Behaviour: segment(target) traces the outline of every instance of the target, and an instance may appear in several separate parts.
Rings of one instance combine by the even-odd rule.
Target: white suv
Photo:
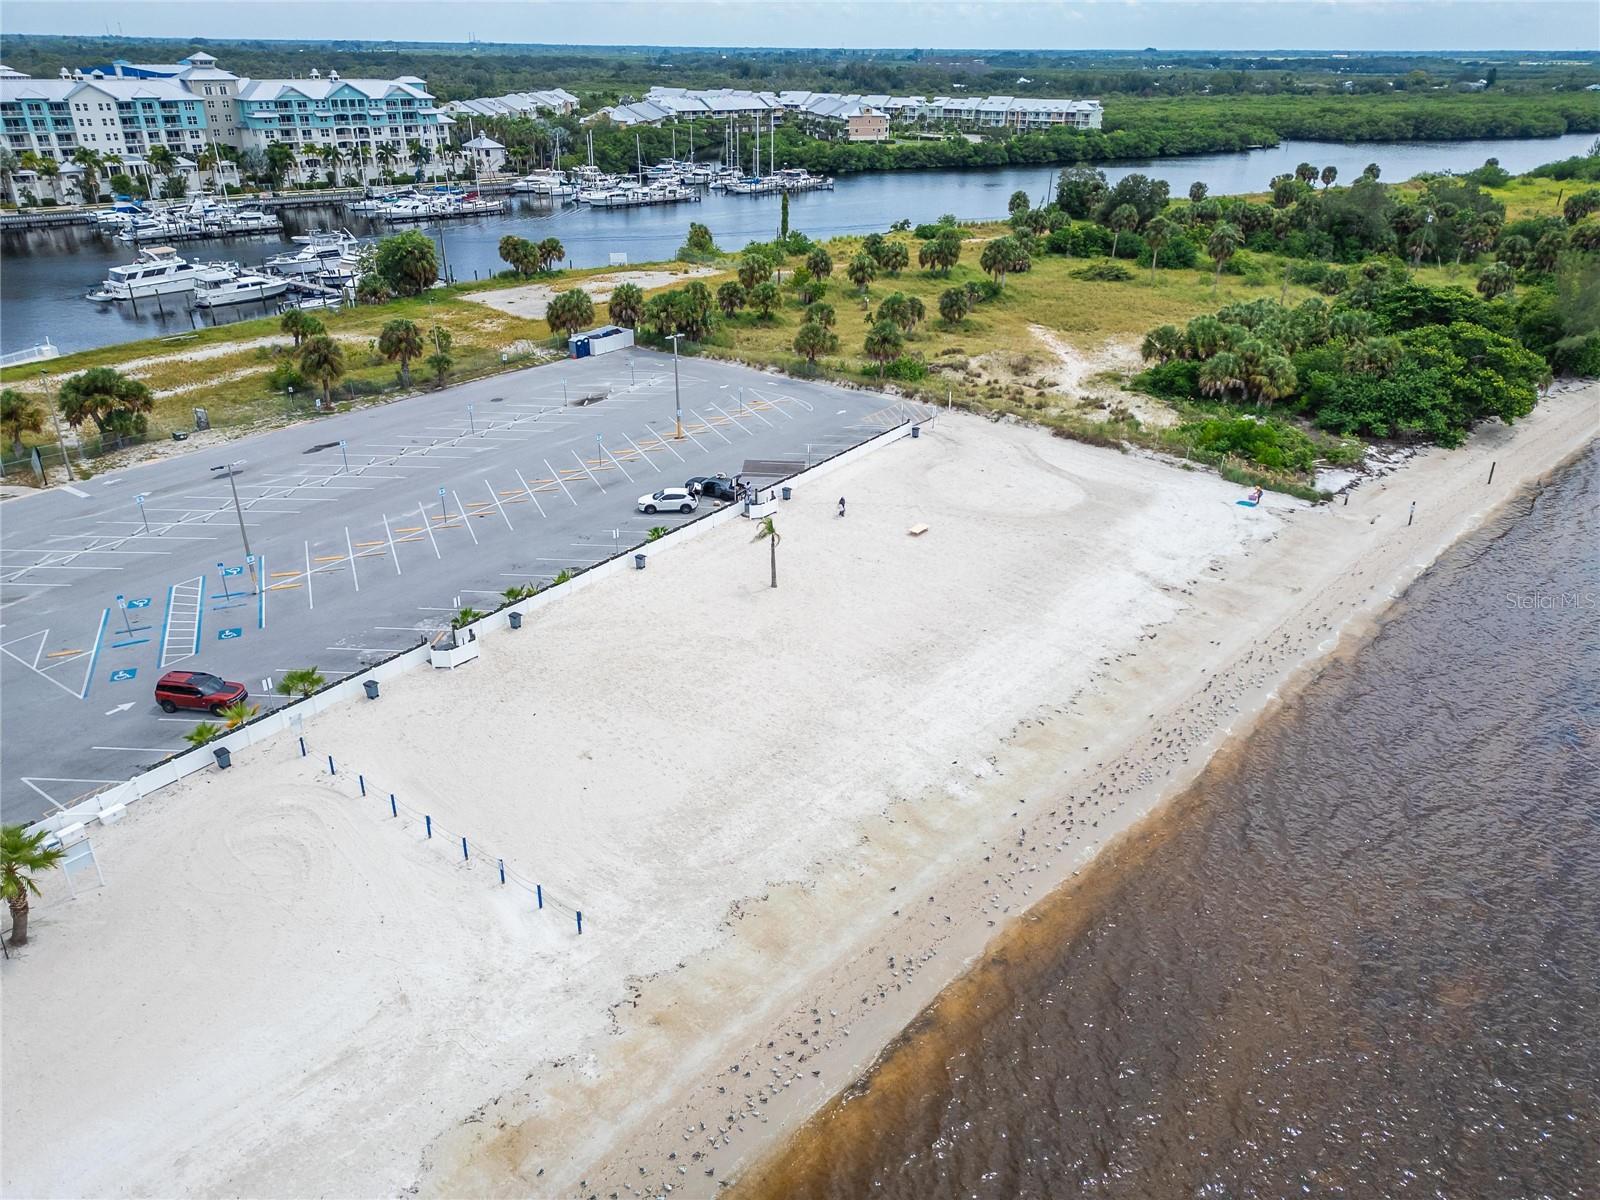
[[[699,498],[685,488],[667,488],[649,495],[641,496],[637,503],[638,510],[650,515],[663,510],[675,510],[684,514],[692,513],[698,506]]]

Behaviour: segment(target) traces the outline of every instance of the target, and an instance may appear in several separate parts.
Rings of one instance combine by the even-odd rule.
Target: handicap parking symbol
[[[125,606],[128,609],[140,609],[149,607],[151,604],[151,597],[130,599],[126,601]]]
[[[112,672],[109,678],[111,682],[118,682],[131,680],[135,678],[137,674],[137,668],[121,668]]]
[[[221,574],[225,577],[235,577],[243,574],[245,568],[241,566],[222,567]]]
[[[242,637],[242,627],[234,627],[219,630],[218,635],[218,640],[230,640]]]

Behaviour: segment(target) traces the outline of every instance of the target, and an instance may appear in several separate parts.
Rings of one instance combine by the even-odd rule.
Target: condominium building
[[[62,71],[59,79],[35,80],[9,72],[0,75],[0,126],[6,147],[18,154],[26,150],[66,163],[81,146],[132,163],[159,144],[192,158],[213,144],[263,152],[274,143],[291,146],[300,164],[290,174],[326,168],[314,148],[332,145],[352,163],[377,161],[379,146],[387,146],[395,161],[436,160],[449,141],[454,121],[438,107],[421,78],[342,79],[337,71],[310,71],[304,79],[249,79],[221,69],[212,55],[199,52],[172,64],[133,63],[121,60],[85,71]]]
[[[516,117],[533,118],[542,113],[566,115],[577,110],[578,98],[561,88],[545,90],[510,93],[502,96],[453,101],[443,104],[443,111],[455,117]]]

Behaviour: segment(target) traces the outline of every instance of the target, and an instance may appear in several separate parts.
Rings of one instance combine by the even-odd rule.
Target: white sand
[[[780,513],[779,590],[767,588],[767,549],[738,521],[487,641],[478,664],[386,685],[383,700],[318,717],[307,740],[584,907],[584,938],[443,842],[388,820],[382,799],[353,800],[289,744],[270,744],[139,806],[96,839],[111,886],[68,903],[54,886],[33,913],[34,943],[4,970],[4,1190],[14,1195],[391,1194],[414,1183],[433,1195],[610,1193],[626,1183],[696,1196],[773,1146],[776,1136],[846,1083],[1006,920],[1178,786],[1291,676],[1488,510],[1595,434],[1595,393],[1558,396],[1515,431],[1492,428],[1461,452],[1429,454],[1340,507],[1311,510],[1273,496],[1255,512],[1232,504],[1240,490],[1210,477],[959,415],[800,491]],[[1069,826],[1063,796],[1081,797]]]
[[[641,270],[626,270],[591,276],[577,280],[570,286],[583,290],[597,303],[606,302],[616,287],[630,282],[646,292],[717,273],[714,267],[685,265],[669,269]],[[524,318],[541,320],[545,317],[549,301],[557,294],[571,288],[543,283],[536,283],[468,294],[461,298]]]

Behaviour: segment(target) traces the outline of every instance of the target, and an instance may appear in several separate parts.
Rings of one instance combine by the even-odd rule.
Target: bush
[[[1044,241],[1044,249],[1049,253],[1064,255],[1070,255],[1074,254],[1072,232],[1070,226],[1064,226],[1050,232]]]
[[[1199,247],[1187,236],[1181,232],[1175,234],[1161,245],[1159,251],[1159,268],[1185,269],[1194,267],[1199,257]],[[1144,239],[1135,237],[1139,245],[1137,259],[1139,267],[1146,268],[1151,267],[1152,252]],[[1121,252],[1123,247],[1119,246],[1119,257],[1126,257]],[[1124,235],[1125,242],[1130,235]]]
[[[1134,271],[1118,262],[1107,260],[1098,262],[1072,272],[1075,278],[1092,281],[1111,282],[1124,282],[1134,279]]]
[[[915,382],[926,378],[928,371],[926,363],[920,359],[903,355],[888,363],[881,373],[885,377],[907,382]]]
[[[1247,417],[1233,418],[1213,418],[1182,425],[1177,432],[1199,450],[1244,458],[1274,470],[1306,472],[1311,470],[1318,456],[1315,444],[1301,431],[1276,420],[1257,420]]]
[[[266,376],[268,386],[274,391],[285,391],[292,386],[298,393],[306,390],[306,382],[293,362],[283,362],[273,368]]]
[[[1560,374],[1583,377],[1600,376],[1600,333],[1590,333],[1586,335],[1566,337],[1556,342],[1547,356],[1554,371]]]
[[[1288,276],[1290,282],[1301,286],[1314,287],[1321,285],[1328,276],[1329,268],[1325,263],[1310,261],[1296,261],[1289,267]]]
[[[1170,400],[1191,400],[1199,396],[1199,364],[1193,360],[1176,359],[1149,369],[1134,377],[1130,385],[1134,389],[1159,398]]]

